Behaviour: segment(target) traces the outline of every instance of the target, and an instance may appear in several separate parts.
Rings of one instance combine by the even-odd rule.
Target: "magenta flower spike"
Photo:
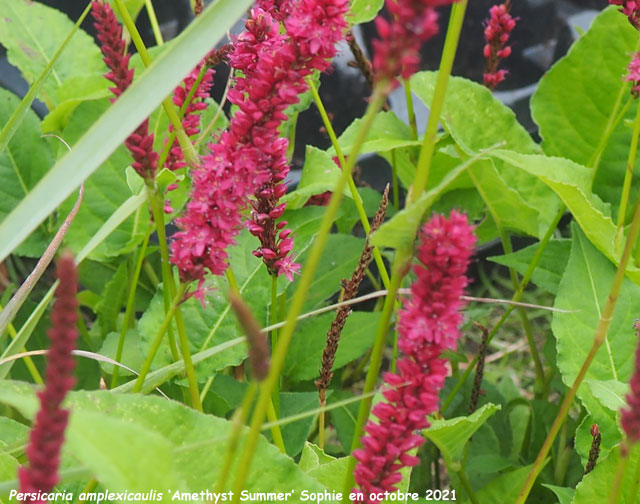
[[[461,297],[468,282],[466,272],[476,239],[465,215],[453,211],[448,219],[439,215],[434,216],[421,228],[422,243],[416,252],[420,264],[413,268],[417,278],[411,287],[411,296],[405,300],[398,321],[398,346],[403,356],[397,360],[397,373],[386,373],[384,377],[386,385],[383,390],[384,401],[375,406],[372,412],[378,419],[377,423],[371,420],[366,425],[361,448],[352,453],[358,462],[354,474],[356,482],[364,494],[364,503],[378,502],[370,498],[371,494],[397,491],[395,486],[401,479],[400,471],[403,467],[417,465],[419,460],[408,452],[424,444],[424,439],[418,432],[430,426],[426,416],[439,409],[439,394],[447,374],[446,361],[440,357],[444,350],[455,348],[462,319],[460,311],[463,305]]]
[[[51,342],[47,357],[45,388],[38,392],[40,406],[30,434],[30,441],[25,453],[29,463],[28,467],[21,467],[18,472],[21,493],[49,493],[59,481],[58,472],[61,448],[64,441],[64,432],[68,423],[69,411],[60,407],[64,398],[75,382],[73,375],[75,361],[72,355],[77,337],[76,323],[77,319],[77,302],[76,298],[77,280],[74,259],[69,253],[60,257],[57,263],[57,276],[60,283],[56,290],[56,299],[51,314],[52,326],[48,333]],[[33,499],[25,502],[43,503],[42,500]]]
[[[629,21],[635,28],[640,30],[640,1],[636,0],[609,0],[610,5],[616,5],[622,7],[618,10],[627,16]]]
[[[491,89],[495,88],[498,84],[505,80],[508,71],[504,69],[498,69],[501,60],[506,59],[511,53],[511,46],[507,45],[511,31],[515,28],[517,19],[513,18],[510,13],[510,1],[501,4],[492,6],[490,10],[490,18],[486,20],[484,34],[486,42],[483,50],[483,54],[486,60],[486,68],[483,77],[485,86]]]
[[[630,391],[626,398],[628,407],[621,410],[621,425],[628,439],[633,443],[640,441],[640,343],[636,349],[635,360],[635,370],[630,381]],[[640,339],[640,321],[636,320],[634,326],[637,335]]]
[[[172,260],[178,267],[184,280],[198,280],[201,287],[206,269],[217,276],[223,274],[227,266],[227,248],[234,243],[242,224],[242,213],[248,206],[252,210],[248,230],[262,241],[254,255],[263,258],[271,274],[282,274],[291,279],[300,268],[292,259],[293,240],[284,220],[279,220],[286,207],[278,201],[286,192],[284,181],[289,171],[286,154],[288,139],[280,138],[278,128],[287,118],[284,112],[287,107],[298,102],[298,96],[307,90],[304,78],[316,70],[323,71],[329,68],[331,59],[335,54],[335,44],[339,41],[347,27],[345,16],[349,8],[349,0],[302,0],[294,4],[282,1],[258,2],[269,8],[270,13],[257,7],[250,12],[245,31],[239,35],[228,57],[232,67],[242,72],[228,93],[229,101],[238,107],[229,127],[210,148],[211,154],[203,157],[202,167],[193,171],[193,191],[184,213],[177,221],[180,228],[172,245]],[[282,33],[279,18],[284,13],[288,14],[283,21],[285,29]]]
[[[134,72],[133,68],[129,68],[130,55],[126,53],[126,44],[122,36],[122,27],[119,23],[110,5],[99,0],[92,2],[92,15],[95,20],[94,26],[97,31],[97,37],[101,44],[101,50],[103,54],[103,59],[110,71],[104,76],[113,83],[115,87],[109,88],[115,96],[111,99],[112,103],[129,87],[133,79]],[[132,166],[140,176],[146,180],[152,180],[155,176],[159,154],[153,150],[154,136],[148,131],[148,119],[145,119],[138,127],[125,141],[125,145],[130,152],[134,160]]]
[[[623,80],[633,83],[632,84],[631,94],[637,99],[640,95],[640,53],[636,53],[636,54],[630,63],[628,67],[628,74]]]
[[[454,3],[458,0],[386,0],[386,8],[393,21],[388,21],[381,16],[376,17],[375,21],[380,39],[374,40],[373,45],[374,53],[373,64],[376,81],[391,81],[396,86],[398,77],[406,79],[418,71],[420,62],[420,49],[422,44],[437,34],[439,30],[436,8]]]

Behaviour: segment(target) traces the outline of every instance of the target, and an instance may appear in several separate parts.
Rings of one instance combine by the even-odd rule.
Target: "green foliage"
[[[364,23],[373,20],[376,16],[378,12],[382,7],[384,3],[384,0],[351,0],[351,10],[349,20],[352,24]]]
[[[607,202],[618,205],[624,175],[632,130],[624,125],[624,120],[614,123],[621,109],[617,104],[624,105],[629,99],[630,84],[621,78],[627,71],[631,53],[636,50],[637,32],[615,8],[611,7],[596,18],[588,32],[577,41],[567,56],[558,61],[540,82],[531,104],[533,118],[540,127],[540,134],[543,139],[542,147],[547,155],[567,158],[589,168],[592,178],[595,169],[597,173],[593,189]],[[635,115],[635,104],[629,108],[624,117],[631,120]],[[610,137],[605,136],[610,127],[614,127]],[[635,183],[632,195],[639,188]]]

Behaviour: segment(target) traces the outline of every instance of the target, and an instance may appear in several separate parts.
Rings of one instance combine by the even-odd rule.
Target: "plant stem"
[[[564,213],[565,209],[564,204],[559,210],[538,246],[538,248],[522,279],[518,288],[512,297],[512,301],[516,302],[520,300],[524,292],[524,290],[528,284],[534,271],[538,264],[547,245],[552,237],[555,230]],[[474,368],[477,361],[477,355],[472,361],[447,397],[442,403],[441,409],[441,413],[444,414]],[[496,324],[490,333],[486,343],[489,343],[516,306],[511,305],[507,309],[504,314]]]
[[[367,373],[363,392],[365,396],[374,390],[377,382],[384,346],[387,338],[388,330],[396,302],[396,296],[403,278],[407,271],[411,256],[411,251],[404,249],[396,252],[392,270],[391,283],[384,304],[374,343],[372,348],[369,368]],[[369,396],[364,398],[361,403],[354,431],[350,453],[360,446],[360,438],[365,423],[369,415],[373,398]],[[353,487],[354,483],[353,473],[357,460],[350,454],[343,489],[343,495],[348,495]]]
[[[439,121],[444,104],[445,95],[457,48],[468,0],[462,0],[452,5],[449,23],[441,60],[438,76],[423,142],[419,157],[412,189],[407,196],[407,205],[415,201],[422,193],[426,189],[433,155],[435,148]]]
[[[341,168],[344,169],[347,165],[346,160],[340,147],[339,142],[320,96],[311,77],[307,76],[306,81],[311,91],[317,108],[322,118],[323,122],[337,155]],[[369,235],[371,227],[364,208],[362,200],[353,180],[350,172],[347,182],[362,225],[366,234]],[[389,285],[389,277],[385,265],[378,247],[374,247],[373,251],[374,259],[379,270],[381,278],[386,289]]]
[[[291,304],[285,324],[279,335],[279,341],[275,352],[272,357],[271,365],[268,375],[262,384],[252,419],[249,433],[242,453],[234,486],[234,496],[232,504],[238,502],[248,474],[258,438],[266,413],[271,396],[271,391],[275,385],[283,365],[287,350],[295,329],[298,315],[302,312],[304,302],[328,239],[328,236],[338,211],[342,196],[361,148],[372,125],[378,111],[386,99],[384,94],[375,90],[363,120],[350,157],[343,169],[326,210],[317,235],[314,246],[305,265]]]
[[[396,158],[395,150],[391,150],[391,155],[392,161],[391,165],[392,171],[392,176],[393,206],[396,211],[399,209],[399,182],[397,173]]]
[[[537,457],[515,504],[524,504],[529,493],[543,467],[545,459],[568,413],[574,398],[587,372],[599,349],[606,340],[625,275],[626,268],[630,258],[632,249],[637,239],[640,228],[640,197],[636,200],[634,215],[623,253],[614,278],[610,292],[596,329],[592,346],[572,386],[564,400],[544,443]]]
[[[149,195],[152,205],[152,211],[156,225],[162,260],[163,284],[163,294],[167,290],[172,298],[176,295],[176,289],[173,278],[170,265],[168,248],[164,223],[164,213],[156,193],[154,189],[149,188]],[[189,385],[189,390],[191,397],[192,406],[199,411],[203,411],[194,368],[191,358],[191,353],[181,310],[179,304],[175,310],[175,316],[177,329],[180,342],[180,348],[185,365],[185,371]],[[169,325],[169,337],[170,347],[173,343],[172,352],[177,353],[175,346],[175,339],[172,343],[172,333]],[[167,305],[165,296],[165,314]],[[174,356],[175,361],[179,359]]]
[[[145,0],[145,5],[154,36],[157,45],[162,46],[164,42],[163,38],[158,22],[154,7],[153,8],[152,0]]]
[[[218,482],[216,489],[216,493],[221,493],[225,488],[225,483],[229,476],[235,453],[238,447],[238,443],[241,429],[244,425],[249,415],[250,408],[257,391],[257,384],[252,381],[244,398],[240,409],[235,412],[231,421],[231,431],[229,439],[229,443],[225,452],[225,460]]]
[[[271,427],[271,431],[274,443],[280,450],[284,454],[286,454],[286,451],[283,438],[280,430],[279,426],[275,425]],[[273,401],[269,401],[267,412],[267,417],[270,423],[278,422],[278,417],[274,408]]]
[[[155,224],[160,248],[161,260],[161,269],[162,277],[165,314],[167,314],[170,308],[172,297],[176,294],[173,292],[175,288],[171,271],[164,222],[164,213],[161,202],[157,196],[155,190],[152,186],[148,185],[148,190],[149,198],[151,203],[153,219]],[[179,361],[179,356],[173,332],[173,328],[170,324],[168,327],[168,337],[169,345],[174,361]]]
[[[277,318],[277,275],[271,275],[271,304],[269,312],[270,316],[270,325],[276,325],[278,321]],[[280,377],[275,383],[272,392],[272,401],[275,414],[277,419],[280,413],[280,405],[279,401],[280,389]],[[278,330],[274,328],[271,332],[271,353],[274,354],[277,347],[278,337]]]
[[[186,134],[174,105],[168,96],[162,102],[165,112],[175,131],[186,161],[192,167],[199,166],[199,159],[194,147]],[[152,61],[132,18],[122,0],[113,0],[123,21],[128,31],[145,67],[149,67]]]
[[[470,500],[474,504],[479,504],[479,501],[470,483],[466,474],[463,469],[460,470],[455,473],[459,478]]]
[[[636,100],[638,102],[637,109],[628,157],[622,193],[619,206],[617,223],[618,229],[618,235],[622,236],[630,192],[638,144],[638,138],[640,135],[640,101]]]
[[[135,307],[135,294],[147,248],[151,232],[147,232],[146,236],[143,242],[139,252],[134,272],[129,289],[128,298],[116,353],[115,358],[116,362],[121,362],[125,339],[131,317]],[[114,366],[110,388],[116,388],[119,374],[119,366]]]
[[[35,383],[41,386],[44,382],[38,370],[30,356],[24,356],[24,362]],[[7,326],[7,331],[13,341],[17,338],[18,334],[15,328],[10,321]],[[22,353],[27,351],[25,347],[22,347]],[[0,305],[0,312],[4,309],[2,305]]]
[[[163,337],[184,294],[186,287],[182,284],[172,301],[170,308],[166,314],[164,319],[148,352],[136,382],[133,387],[132,392],[136,393],[140,391],[153,361],[162,341]]]

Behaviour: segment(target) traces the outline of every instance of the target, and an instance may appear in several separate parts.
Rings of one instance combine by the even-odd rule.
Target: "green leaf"
[[[495,478],[483,488],[476,493],[479,502],[483,504],[501,504],[509,502],[515,502],[524,484],[531,469],[532,465],[528,465],[500,475]]]
[[[620,459],[620,449],[618,445],[606,458],[600,458],[593,471],[587,474],[577,486],[572,504],[591,504],[599,502],[608,502]],[[636,443],[630,450],[628,462],[624,477],[620,484],[620,493],[615,504],[637,504],[637,500],[632,501],[629,495],[638,482],[633,480],[637,477],[638,471],[637,467],[640,462],[640,444]]]
[[[173,46],[162,54],[145,72],[107,111],[63,158],[56,164],[0,225],[0,261],[10,253],[91,174],[106,160],[109,156],[175,87],[186,74],[201,60],[251,4],[251,0],[219,0],[208,7],[178,38]],[[82,62],[76,67],[86,72],[85,66]]]
[[[5,0],[0,5],[0,17],[3,21],[0,25],[0,42],[6,47],[8,60],[21,71],[27,83],[32,84],[45,68],[75,25],[60,11],[36,2],[27,2],[23,0]],[[54,65],[50,76],[43,86],[41,97],[49,109],[53,109],[60,101],[58,90],[62,84],[70,79],[103,74],[104,70],[101,53],[91,37],[79,29],[74,35]],[[84,91],[80,85],[75,90],[76,97]]]
[[[384,0],[351,0],[351,9],[348,18],[350,23],[357,24],[368,22],[374,19],[384,4]]]
[[[364,154],[374,152],[384,152],[403,147],[421,145],[421,141],[411,140],[411,131],[408,125],[401,120],[392,111],[386,112],[378,112],[368,133],[365,141],[360,150],[360,154]],[[350,153],[361,127],[362,118],[357,118],[346,129],[338,139],[338,142],[345,156]],[[331,157],[336,156],[335,149],[331,147],[326,151]]]
[[[555,191],[569,209],[580,226],[591,242],[604,254],[612,260],[620,259],[621,251],[617,251],[615,247],[616,227],[612,219],[609,205],[605,203],[596,195],[591,192],[590,170],[571,161],[563,158],[548,157],[541,155],[525,155],[508,151],[495,151],[491,155],[536,176]],[[634,278],[640,278],[640,270],[630,265],[629,269]]]
[[[120,361],[124,365],[134,370],[140,370],[144,362],[145,358],[140,349],[140,338],[136,329],[132,328],[127,331],[122,355]],[[117,352],[118,343],[120,336],[120,332],[110,332],[106,337],[98,353],[115,360]],[[100,362],[100,365],[107,374],[113,374],[114,365],[104,362]],[[120,376],[131,376],[131,374],[126,368],[120,368],[119,372]]]
[[[120,146],[85,182],[85,191],[82,204],[65,238],[65,244],[77,253],[107,221],[131,196],[126,170],[132,160],[130,155],[124,146]],[[116,229],[110,233],[102,243],[91,253],[90,258],[103,261],[111,257],[129,252],[135,249],[145,236],[150,221],[148,207],[141,206]],[[107,99],[91,101],[80,104],[73,113],[69,125],[64,131],[65,140],[74,147],[85,131],[91,127],[111,104]],[[75,195],[64,202],[61,208],[64,217],[75,202]]]
[[[46,140],[42,138],[39,121],[35,113],[29,109],[17,130],[15,135],[8,145],[6,150],[0,154],[0,221],[6,218],[11,212],[44,175],[54,162],[51,150]],[[44,252],[49,240],[50,232],[43,223],[37,230],[17,251],[21,255],[26,255],[32,257],[38,257]],[[20,100],[10,92],[0,88],[0,124],[5,124],[19,105]]]
[[[462,461],[466,444],[470,437],[485,423],[488,418],[502,408],[498,405],[487,403],[468,417],[459,417],[450,419],[434,420],[429,428],[423,432],[424,436],[435,444],[440,450],[449,469],[454,471],[459,470],[462,466]]]
[[[629,391],[629,384],[614,380],[596,380],[588,379],[584,382],[590,387],[592,395],[599,400],[602,405],[610,409],[611,411],[616,412],[627,405],[625,398],[626,395]]]
[[[331,417],[332,424],[336,429],[337,435],[345,453],[350,453],[351,449],[354,432],[359,410],[359,402],[353,402],[331,410],[329,413]],[[337,390],[328,400],[328,404],[353,398],[354,394],[348,391]]]
[[[350,278],[356,266],[364,246],[364,240],[349,235],[339,234],[329,234],[327,244],[311,284],[304,307],[304,311],[310,311],[319,307],[333,294],[341,289],[341,280]],[[295,260],[301,264],[305,264],[309,249]],[[289,301],[295,290],[295,281],[288,289],[287,293]]]
[[[68,454],[91,469],[99,481],[112,491],[151,491],[162,492],[163,501],[170,502],[175,490],[201,491],[214,489],[222,469],[231,423],[224,419],[199,413],[180,404],[156,397],[146,397],[141,395],[115,394],[108,391],[93,392],[76,392],[69,394],[68,403],[72,410],[71,421],[66,433]],[[324,487],[300,470],[290,458],[280,453],[278,449],[260,436],[257,443],[253,463],[250,467],[245,489],[249,491],[276,492],[295,490],[296,497],[303,490],[322,492]],[[0,401],[18,408],[23,415],[32,417],[37,407],[34,387],[21,383],[0,381]],[[238,470],[234,465],[231,474]]]
[[[118,315],[121,311],[122,304],[125,294],[128,290],[128,276],[127,262],[123,261],[119,265],[116,271],[110,280],[106,285],[102,293],[100,301],[96,307],[102,338],[108,333],[116,330]]]
[[[603,11],[593,22],[589,31],[574,44],[568,54],[554,65],[541,80],[531,101],[532,116],[539,126],[543,149],[549,155],[566,157],[591,169],[602,141],[606,140],[605,133],[617,112],[614,105],[622,92],[622,106],[631,98],[628,91],[630,84],[621,78],[626,74],[631,55],[637,48],[637,32],[615,7]],[[594,188],[604,200],[617,205],[624,177],[632,131],[620,121],[607,143],[599,163]],[[635,115],[637,105],[633,104],[624,117],[631,120]],[[638,191],[636,182],[632,194]],[[609,47],[616,47],[617,51],[610,51]]]
[[[0,445],[9,445],[24,440],[28,437],[29,429],[26,425],[20,423],[6,417],[0,417]]]
[[[547,484],[542,483],[542,486],[550,490],[555,494],[558,499],[558,504],[571,504],[575,493],[575,489],[571,488],[564,487],[560,487],[555,485]]]
[[[381,247],[399,248],[411,246],[415,239],[418,228],[426,211],[431,205],[446,189],[459,176],[472,165],[477,159],[471,158],[450,171],[447,174],[437,186],[425,192],[415,201],[409,206],[395,214],[392,218],[381,225],[379,229],[372,234],[371,239],[371,243],[376,246]]]
[[[340,176],[341,172],[336,164],[326,152],[312,146],[306,146],[305,162],[301,173],[301,177],[296,190],[289,193],[284,196],[280,201],[287,202],[287,207],[291,209],[297,209],[303,207],[304,205],[311,196],[333,190]],[[346,186],[343,193],[347,197],[352,198],[351,192]]]
[[[514,112],[495,98],[491,92],[480,84],[458,77],[452,77],[449,82],[441,118],[446,131],[450,133],[456,144],[467,154],[472,154],[504,142],[506,149],[522,153],[539,153],[540,149],[521,124],[517,122]],[[539,230],[536,235],[540,237],[545,233],[557,210],[557,202],[551,191],[533,176],[498,162],[495,167],[506,185],[520,194],[522,199],[538,212]],[[427,107],[431,106],[437,78],[437,72],[419,72],[410,79],[412,90]]]
[[[555,312],[553,316],[552,329],[557,341],[557,364],[565,384],[569,387],[573,383],[592,345],[595,332],[612,284],[616,269],[604,256],[597,251],[575,224],[571,227],[573,237],[571,253],[564,277],[560,283],[554,306],[572,313]],[[586,374],[584,380],[628,382],[633,370],[633,354],[638,341],[633,330],[633,322],[640,312],[640,288],[628,279],[624,279],[607,337]],[[601,401],[592,394],[591,387],[585,382],[576,393],[602,430],[610,435],[603,437],[603,449],[609,449],[616,441],[617,426],[611,422],[610,410],[602,411]]]
[[[533,273],[531,278],[534,283],[554,294],[556,293],[560,282],[564,273],[569,256],[571,247],[571,240],[565,239],[552,239],[548,243],[544,250],[536,268]],[[509,267],[513,268],[522,275],[526,272],[531,262],[539,247],[538,243],[529,246],[510,254],[490,257],[488,259],[493,262]]]
[[[310,380],[318,377],[324,348],[325,348],[327,331],[335,317],[335,312],[317,316],[302,322],[292,341],[287,354],[283,371],[284,375],[294,381]],[[336,370],[364,354],[373,343],[380,316],[380,313],[360,312],[353,312],[348,318],[342,333],[333,369]]]
[[[321,448],[314,444],[306,441],[302,450],[301,456],[298,466],[307,473],[323,465],[336,460],[336,458],[326,454]]]
[[[286,453],[292,457],[296,456],[301,452],[310,433],[314,420],[314,416],[309,416],[305,418],[285,425],[281,427],[282,435],[285,443]],[[285,418],[314,409],[318,407],[318,394],[316,390],[312,392],[284,392],[280,394],[280,418]]]

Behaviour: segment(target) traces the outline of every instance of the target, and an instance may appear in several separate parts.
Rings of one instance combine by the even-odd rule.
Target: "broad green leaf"
[[[620,448],[616,447],[606,458],[600,458],[593,471],[586,475],[583,479],[577,486],[572,504],[591,504],[599,502],[609,502],[609,498],[615,479],[618,466],[620,459]],[[636,443],[630,451],[629,458],[624,478],[620,483],[620,493],[615,504],[637,504],[637,500],[631,501],[629,494],[636,485],[634,485],[634,480],[637,476],[638,470],[638,464],[640,464],[640,444]]]
[[[358,24],[368,22],[374,19],[384,3],[384,0],[351,0],[351,10],[348,19],[351,24]]]
[[[108,333],[116,330],[118,313],[120,313],[124,298],[128,290],[128,281],[129,275],[126,261],[122,261],[101,294],[101,300],[96,307],[101,335],[104,338]]]
[[[8,145],[6,150],[0,154],[0,220],[5,219],[9,214],[44,175],[54,162],[51,150],[46,140],[42,138],[39,121],[35,113],[30,109],[26,114],[15,135]],[[43,223],[36,231],[17,251],[21,255],[26,255],[32,257],[38,257],[42,254],[48,243],[51,232],[47,223]],[[0,124],[5,124],[19,105],[20,101],[15,95],[8,91],[0,88]]]
[[[300,420],[282,426],[281,430],[284,441],[287,454],[292,457],[297,456],[303,448],[308,437],[314,421],[314,416],[309,416]],[[301,413],[312,410],[318,407],[318,394],[315,390],[312,392],[284,392],[280,393],[280,418],[286,418]]]
[[[296,381],[310,380],[318,377],[328,329],[335,317],[335,312],[331,312],[301,322],[288,350],[283,372],[289,379]],[[373,343],[379,319],[379,313],[361,312],[353,312],[349,317],[342,332],[333,369],[336,370],[364,354]]]
[[[307,146],[304,165],[301,173],[301,177],[296,190],[285,195],[281,200],[288,203],[287,207],[291,209],[297,209],[302,207],[311,196],[330,191],[335,187],[341,173],[340,169],[328,154],[324,151],[312,146]],[[348,197],[352,197],[348,187],[345,187],[343,194]]]
[[[531,278],[533,283],[555,294],[564,273],[569,256],[571,245],[571,241],[566,239],[552,239],[548,243],[544,250],[536,268],[533,273]],[[513,268],[522,275],[526,272],[531,262],[539,247],[539,243],[536,243],[510,254],[498,256],[488,257],[489,260],[502,265]]]
[[[304,307],[304,311],[310,311],[319,307],[330,297],[341,288],[341,280],[350,278],[356,266],[364,246],[364,240],[353,236],[341,234],[329,234],[325,250],[311,284]],[[297,260],[301,265],[305,263],[310,250],[306,250]],[[287,289],[287,295],[290,299],[295,289],[295,282]]]
[[[499,475],[483,488],[476,492],[477,497],[479,502],[483,504],[501,504],[509,502],[515,502],[527,478],[532,466],[531,465],[522,467],[506,473]]]
[[[355,426],[359,410],[359,402],[355,402],[349,404],[343,405],[337,408],[330,410],[331,423],[336,429],[337,435],[346,454],[350,453],[352,444],[353,437],[355,430]],[[351,392],[338,390],[328,400],[328,404],[352,398],[353,394]]]
[[[615,245],[616,227],[611,217],[610,206],[602,201],[599,197],[591,192],[590,171],[586,168],[564,158],[549,157],[542,155],[523,155],[515,152],[505,151],[495,151],[492,155],[506,162],[538,177],[552,189],[561,198],[591,242],[604,254],[612,260],[620,259],[621,251],[616,250]],[[630,265],[629,269],[634,278],[640,276],[640,270]]]
[[[617,97],[622,96],[621,106],[630,99],[630,84],[623,79],[633,52],[637,50],[637,32],[616,8],[611,7],[600,14],[593,22],[589,31],[575,43],[567,55],[556,63],[541,80],[531,102],[532,116],[539,126],[543,149],[549,155],[566,157],[592,170],[601,142],[606,141],[605,133],[619,111],[615,107]],[[594,189],[606,201],[617,205],[624,176],[632,130],[624,125],[624,120],[618,123],[606,145],[598,166]],[[635,116],[637,104],[632,104],[624,118],[631,119]],[[637,180],[635,186],[631,194],[637,193]]]
[[[84,182],[85,190],[83,201],[77,214],[65,237],[65,244],[77,252],[102,228],[107,221],[131,196],[126,169],[133,160],[124,146],[120,146],[102,165],[99,169]],[[102,260],[134,250],[145,236],[149,221],[149,209],[145,206],[141,206],[102,242],[89,256],[95,260]],[[65,140],[74,147],[83,134],[110,106],[108,100],[104,99],[99,101],[91,101],[80,104],[73,113],[68,126],[64,131]],[[74,204],[75,196],[71,196],[61,207],[64,216]]]
[[[145,358],[140,349],[140,338],[136,329],[132,328],[127,331],[122,355],[119,362],[131,369],[136,370],[140,370],[144,362]],[[120,336],[120,331],[108,333],[98,353],[115,360],[117,352],[118,343]],[[114,366],[110,363],[100,362],[100,365],[108,375],[113,373]],[[131,376],[131,374],[126,368],[120,368],[119,372],[120,376]]]
[[[113,490],[147,491],[152,489],[163,493],[163,500],[169,502],[176,489],[195,492],[214,489],[224,463],[228,437],[231,430],[231,423],[224,419],[199,413],[180,404],[160,398],[100,391],[71,393],[68,402],[73,412],[67,434],[69,453],[89,467],[101,483]],[[279,452],[277,448],[259,437],[245,487],[247,491],[276,492],[295,490],[293,502],[299,502],[300,491],[322,492],[325,488],[297,467],[293,460]],[[37,407],[34,388],[23,383],[0,381],[0,401],[18,408],[23,415],[31,418]],[[234,465],[231,474],[238,470]]]
[[[251,0],[219,0],[208,7],[178,38],[174,45],[160,56],[145,72],[107,111],[78,142],[73,149],[60,160],[56,164],[0,225],[0,260],[4,260],[14,249],[90,175],[94,172],[127,137],[156,107],[170,93],[183,77],[201,60],[251,4]],[[85,69],[81,63],[80,68]]]
[[[555,485],[547,484],[542,483],[542,486],[550,490],[555,494],[558,499],[558,504],[571,504],[575,491],[573,488],[561,487]]]
[[[309,472],[317,468],[321,465],[334,461],[336,458],[325,453],[321,448],[314,444],[309,442],[305,442],[298,465],[304,472]]]
[[[379,112],[374,121],[360,150],[360,154],[364,154],[374,152],[384,152],[403,147],[421,145],[420,141],[412,140],[410,127],[399,119],[392,111],[387,112]],[[349,154],[360,130],[362,119],[358,118],[351,123],[338,139],[338,142],[345,156]],[[330,147],[326,152],[332,157],[336,155],[334,148]]]
[[[5,417],[0,417],[0,446],[5,445],[9,445],[19,441],[25,440],[27,437],[30,429],[25,425],[9,418]]]
[[[568,313],[555,312],[553,316],[552,329],[557,341],[557,364],[565,384],[569,387],[573,383],[592,345],[595,332],[612,284],[616,269],[602,254],[598,252],[575,224],[571,227],[573,237],[571,253],[564,277],[560,283],[554,306],[572,312]],[[633,354],[638,341],[633,330],[633,322],[640,312],[640,288],[628,279],[624,279],[606,340],[599,350],[586,375],[584,380],[628,382],[633,370]],[[577,394],[602,431],[610,433],[607,440],[603,435],[603,448],[610,448],[615,441],[616,425],[611,423],[610,409],[602,413],[602,404],[592,393],[591,387],[587,383],[583,383]]]
[[[349,465],[349,457],[342,457],[320,465],[316,468],[308,471],[308,474],[316,479],[317,481],[326,486],[329,492],[333,491],[334,495],[341,494],[344,489],[344,483]],[[349,496],[343,496],[342,502],[346,502]]]
[[[488,418],[501,409],[499,405],[488,403],[469,416],[449,419],[435,420],[432,422],[430,427],[423,432],[424,436],[435,444],[441,452],[449,469],[454,471],[459,470],[462,466],[462,461],[464,454],[464,449],[470,437],[486,422]]]
[[[608,455],[613,447],[620,442],[623,436],[616,417],[616,413],[601,405],[597,399],[594,398],[590,400],[591,408],[590,413],[583,418],[576,430],[574,441],[575,450],[580,457],[582,467],[586,467],[593,440],[591,433],[591,428],[594,424],[598,425],[602,438],[600,446],[600,457],[603,459]]]
[[[589,386],[594,397],[599,400],[602,405],[615,412],[619,411],[623,407],[627,405],[625,397],[629,390],[629,385],[616,380],[585,380],[585,384]]]
[[[469,174],[489,211],[494,221],[498,220],[503,228],[520,231],[533,236],[538,235],[538,212],[530,205],[522,194],[510,187],[490,160],[482,160],[469,169]]]
[[[7,49],[7,56],[10,62],[19,69],[27,82],[31,85],[42,72],[75,25],[61,12],[55,9],[36,2],[29,2],[22,0],[4,0],[0,5],[0,18],[4,20],[0,25],[0,41]],[[81,30],[77,30],[54,65],[50,77],[44,84],[41,97],[49,109],[53,109],[60,101],[58,90],[63,83],[73,78],[81,78],[105,73],[100,51],[91,37]],[[76,97],[83,92],[82,85],[75,88]]]
[[[505,143],[505,148],[522,153],[539,153],[540,149],[527,132],[517,121],[514,112],[496,99],[490,91],[480,84],[458,77],[451,77],[448,86],[441,121],[457,145],[468,154],[473,154],[496,145]],[[557,209],[557,202],[551,191],[533,176],[498,162],[496,167],[505,184],[513,190],[518,192],[525,201],[539,213],[539,228],[537,236],[542,236],[546,231]],[[437,79],[437,72],[419,72],[411,78],[411,89],[426,106],[430,107]]]
[[[466,170],[478,160],[475,158],[471,158],[448,172],[443,178],[437,186],[425,192],[415,201],[409,206],[395,214],[392,218],[381,225],[379,229],[372,234],[371,239],[372,244],[379,247],[383,247],[400,248],[404,246],[411,246],[415,238],[420,224],[426,211],[433,203],[446,189],[451,184]]]

